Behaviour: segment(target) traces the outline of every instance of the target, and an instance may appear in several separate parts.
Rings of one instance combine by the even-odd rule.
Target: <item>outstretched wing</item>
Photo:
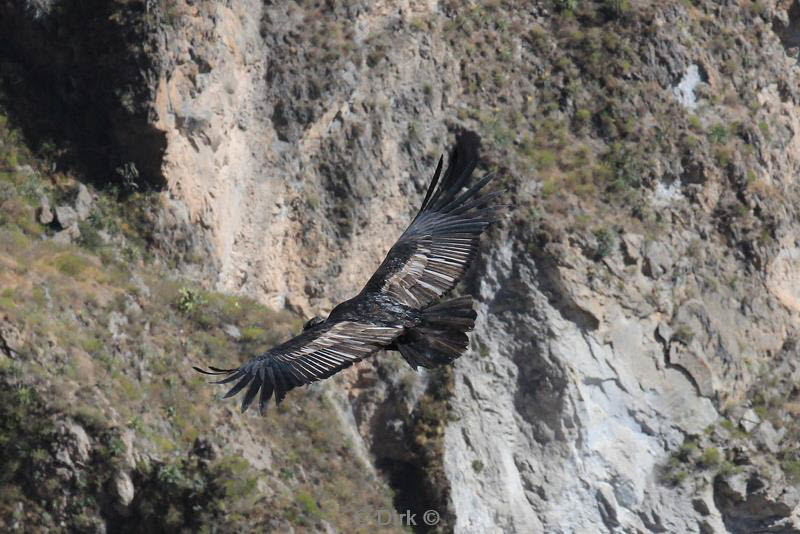
[[[235,369],[219,369],[212,367],[208,370],[193,368],[201,373],[227,376],[215,383],[223,384],[237,381],[223,398],[232,397],[248,386],[240,407],[243,413],[259,393],[259,410],[262,414],[266,404],[274,393],[276,404],[280,403],[288,391],[296,387],[329,377],[374,353],[384,346],[389,344],[403,332],[403,325],[391,326],[374,325],[352,321],[330,322],[326,321],[305,331],[299,335]]]
[[[492,178],[487,175],[463,192],[477,163],[478,136],[466,131],[460,135],[441,183],[438,183],[442,167],[441,158],[420,210],[414,220],[390,250],[383,262],[362,291],[387,293],[409,307],[421,309],[436,301],[456,286],[476,254],[480,235],[490,223],[497,219],[500,206],[491,203],[501,192],[481,194],[481,190]]]

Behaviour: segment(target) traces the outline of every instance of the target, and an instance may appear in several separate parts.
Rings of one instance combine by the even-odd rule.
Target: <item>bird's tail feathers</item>
[[[451,363],[461,355],[467,348],[469,344],[469,339],[466,333],[472,329],[477,315],[472,308],[472,298],[468,295],[432,305],[422,311],[422,323],[396,340],[398,350],[414,370],[419,366],[430,368]]]

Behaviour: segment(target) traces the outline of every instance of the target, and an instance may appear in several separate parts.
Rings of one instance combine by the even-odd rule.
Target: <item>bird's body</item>
[[[415,326],[420,320],[420,311],[405,305],[388,295],[370,291],[362,291],[358,295],[339,304],[330,312],[327,320],[335,322],[350,320],[367,320],[369,324],[382,325],[401,325],[408,328]]]
[[[273,393],[278,404],[289,389],[331,376],[381,349],[397,350],[412,367],[432,367],[449,363],[460,356],[468,346],[467,332],[473,328],[476,316],[469,296],[440,301],[458,283],[476,253],[480,236],[487,226],[496,219],[499,207],[491,203],[499,193],[479,194],[491,177],[486,176],[463,192],[477,162],[478,137],[474,134],[464,133],[459,137],[441,185],[438,180],[443,166],[440,160],[420,211],[358,295],[337,305],[325,319],[315,318],[307,322],[302,333],[235,369],[196,370],[207,374],[228,375],[217,383],[237,382],[224,397],[231,397],[247,387],[242,403],[243,412],[259,393],[259,406],[261,411]]]

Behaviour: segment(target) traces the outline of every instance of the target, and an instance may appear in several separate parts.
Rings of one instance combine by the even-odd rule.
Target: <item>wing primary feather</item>
[[[292,360],[285,362],[288,368],[295,378],[303,383],[306,383],[312,381],[315,374],[313,368],[307,365],[308,360],[305,358],[293,358]]]
[[[205,370],[197,366],[193,366],[194,370],[203,374],[210,375],[214,375],[227,374],[237,370],[236,368],[230,369],[222,369],[210,366],[209,365],[209,370]]]
[[[294,387],[306,384],[312,380],[306,378],[303,372],[291,365],[283,363],[282,367],[285,372],[281,374],[286,380],[287,385],[291,387],[286,388],[287,392]]]
[[[446,207],[458,194],[471,175],[474,169],[477,164],[478,158],[476,154],[472,154],[467,161],[467,163],[459,175],[452,184],[448,184],[447,189],[442,197],[436,200],[438,201],[431,207],[436,211],[441,212],[446,212]],[[455,168],[452,172],[456,172]]]
[[[415,219],[423,212],[424,212],[433,193],[436,188],[441,172],[443,164],[443,157],[441,155],[438,163],[433,177],[419,211]]]
[[[208,370],[205,370],[197,366],[192,366],[193,369],[198,372],[207,375],[218,375],[222,373],[220,373]]]
[[[474,184],[465,192],[456,198],[451,200],[445,205],[437,210],[445,213],[454,208],[481,190],[494,176],[494,174],[490,173]]]
[[[430,212],[432,207],[433,207],[442,193],[442,191],[448,181],[451,174],[452,168],[456,155],[452,154],[448,162],[448,166],[445,172],[441,182],[436,188],[429,200],[426,204],[424,212]]]
[[[224,369],[210,366],[209,365],[209,369],[215,372],[220,373],[225,373],[235,371],[237,368]]]
[[[274,370],[271,365],[266,365],[266,372],[268,379],[269,377],[270,391],[274,392],[277,398],[278,387],[278,383],[275,374]],[[267,399],[268,401],[269,397],[268,395]]]
[[[276,407],[284,399],[287,389],[286,385],[286,381],[281,370],[277,370],[274,374],[275,382],[275,399]]]
[[[444,233],[448,231],[466,231],[481,232],[491,222],[484,220],[474,220],[466,219],[468,220],[455,221],[442,226],[436,229]]]
[[[226,378],[218,381],[215,381],[212,383],[217,384],[225,384],[233,381],[236,380],[241,377],[245,374],[245,371],[239,370],[239,371],[234,373]]]
[[[262,384],[262,379],[260,375],[256,375],[252,381],[247,391],[242,400],[241,407],[241,412],[244,413],[250,405],[254,399],[260,388]]]
[[[227,398],[231,397],[235,395],[245,387],[253,378],[253,374],[246,373],[239,382],[238,382],[225,394],[223,398]]]
[[[447,198],[454,189],[456,194],[463,184],[464,180],[468,179],[477,161],[477,154],[479,142],[478,136],[473,132],[463,132],[456,138],[456,146],[451,155],[443,181],[431,200],[428,207],[428,211],[440,211],[442,195]]]
[[[307,383],[310,382],[315,381],[317,376],[322,370],[317,368],[310,359],[306,360],[296,360],[290,365],[294,368],[299,367],[298,371],[300,371],[303,376],[303,381]]]
[[[266,406],[269,400],[272,395],[274,388],[274,383],[271,379],[267,380],[271,375],[267,377],[266,376],[261,388],[259,399],[259,411],[260,415],[264,414]]]
[[[455,216],[461,215],[476,207],[489,206],[485,209],[492,209],[496,211],[499,206],[488,203],[490,202],[505,192],[506,191],[492,191],[467,202],[449,212],[448,215]]]

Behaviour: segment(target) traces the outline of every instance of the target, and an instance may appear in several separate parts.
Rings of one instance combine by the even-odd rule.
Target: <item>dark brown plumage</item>
[[[259,396],[259,408],[262,412],[272,395],[279,404],[290,389],[328,377],[384,348],[399,351],[412,367],[432,367],[449,363],[465,352],[469,341],[466,333],[473,328],[476,316],[469,296],[439,302],[461,279],[477,251],[480,236],[489,224],[497,219],[500,207],[494,203],[500,192],[480,194],[491,179],[489,174],[470,186],[470,179],[477,162],[478,136],[467,131],[459,136],[446,171],[440,181],[443,159],[439,162],[419,212],[359,294],[335,307],[325,320],[309,320],[301,334],[234,369],[195,369],[206,374],[225,375],[218,383],[235,383],[224,397],[232,397],[246,388],[241,405],[242,412]]]

